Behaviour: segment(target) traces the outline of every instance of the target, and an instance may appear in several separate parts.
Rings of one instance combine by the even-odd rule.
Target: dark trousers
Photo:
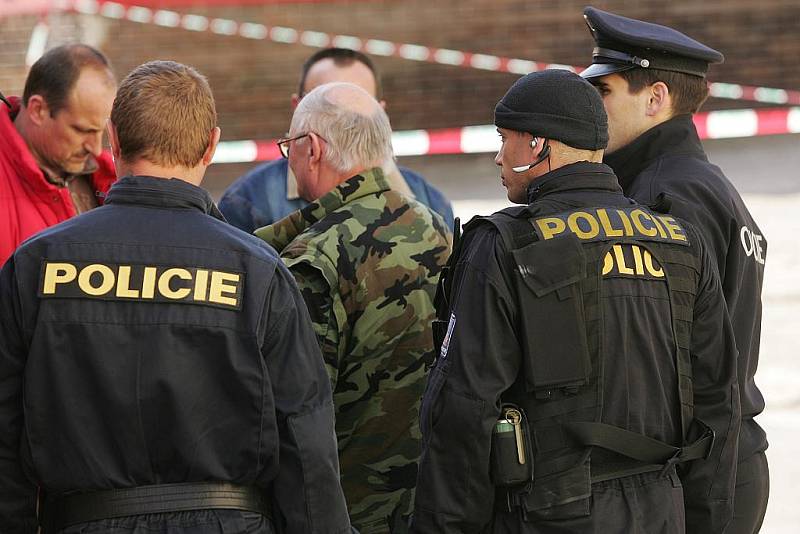
[[[726,530],[726,534],[754,534],[760,531],[765,516],[769,493],[769,472],[767,460],[765,453],[761,452],[746,459],[738,464],[734,504],[734,517]]]
[[[61,530],[58,534],[251,534],[275,534],[271,522],[260,514],[246,512],[219,510],[204,510],[200,511],[163,513],[103,520],[80,524]]]
[[[657,472],[631,476],[593,484],[589,515],[569,519],[541,521],[523,521],[519,512],[496,514],[493,526],[488,530],[493,534],[679,534],[685,534],[685,519],[682,486],[673,468],[673,473],[662,476]]]

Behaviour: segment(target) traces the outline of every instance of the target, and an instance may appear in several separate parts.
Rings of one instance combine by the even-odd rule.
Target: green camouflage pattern
[[[431,323],[434,317],[433,299],[439,274],[450,253],[451,234],[441,218],[422,204],[390,189],[382,171],[376,168],[349,179],[321,198],[275,224],[256,230],[255,234],[272,245],[295,276],[310,313],[332,382],[342,483],[353,525],[363,534],[383,532],[404,532],[413,504],[420,449],[419,411],[426,378],[426,368],[433,358]]]
[[[421,438],[418,416],[426,378],[426,366],[434,358],[431,322],[434,317],[433,297],[439,273],[450,253],[451,235],[442,219],[424,205],[390,189],[382,171],[377,168],[350,178],[316,201],[272,225],[256,230],[255,234],[274,246],[295,276],[308,307],[332,381],[342,482],[353,525],[363,534],[406,531],[405,524],[412,510]]]

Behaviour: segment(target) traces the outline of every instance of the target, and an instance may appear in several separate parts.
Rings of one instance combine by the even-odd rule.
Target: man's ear
[[[121,149],[119,143],[118,135],[115,126],[109,118],[107,125],[107,132],[109,141],[111,148],[112,155],[115,161],[121,160]]]
[[[221,137],[221,129],[218,127],[214,127],[211,131],[209,137],[209,141],[205,152],[204,153],[201,161],[204,166],[208,166],[212,163],[215,152]]]
[[[310,131],[309,136],[309,164],[311,168],[317,169],[322,163],[322,159],[324,148],[324,141],[316,134]]]
[[[658,81],[647,87],[648,95],[648,99],[646,109],[647,116],[655,116],[662,115],[665,113],[671,113],[671,96],[669,92],[669,88],[663,81]]]
[[[25,110],[31,122],[40,127],[50,115],[50,109],[46,101],[43,96],[36,94],[29,96],[27,105],[25,106]]]
[[[293,93],[291,97],[291,107],[293,111],[296,109],[301,99],[301,98],[298,94],[294,93]]]
[[[106,128],[109,142],[111,149],[112,157],[114,164],[115,170],[117,177],[121,177],[127,173],[127,170],[121,157],[121,147],[120,147],[118,134],[115,126],[109,118]]]

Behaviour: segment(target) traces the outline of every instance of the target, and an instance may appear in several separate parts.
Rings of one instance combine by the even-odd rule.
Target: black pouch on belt
[[[509,404],[503,404],[500,416],[493,429],[491,447],[491,476],[493,484],[498,487],[505,487],[514,486],[531,482],[534,476],[533,461],[533,455],[527,418],[522,410],[516,406]]]

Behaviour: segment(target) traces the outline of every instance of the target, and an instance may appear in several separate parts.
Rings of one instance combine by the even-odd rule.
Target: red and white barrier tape
[[[718,139],[781,134],[800,133],[800,107],[751,110],[718,111],[695,114],[694,121],[701,139]],[[396,156],[409,156],[443,154],[487,153],[496,152],[501,144],[494,125],[483,125],[446,129],[396,131],[392,139]],[[280,154],[274,140],[258,141],[221,141],[214,159],[214,163],[235,163],[263,161],[279,158]]]
[[[117,2],[100,0],[55,0],[56,8],[71,9],[83,14],[97,15],[113,19],[122,19],[138,23],[202,32],[206,31],[223,36],[233,36],[291,44],[299,43],[307,46],[320,48],[330,46],[349,48],[378,56],[393,56],[410,60],[500,72],[509,72],[521,75],[548,68],[562,68],[579,72],[583,67],[545,63],[513,58],[405,43],[396,43],[379,39],[365,39],[349,35],[339,35],[280,26],[269,27],[261,23],[243,22],[221,18],[212,18],[195,14],[183,14],[174,11],[137,6],[127,6]],[[711,83],[711,96],[727,99],[751,101],[782,105],[800,105],[800,91],[724,83]]]

